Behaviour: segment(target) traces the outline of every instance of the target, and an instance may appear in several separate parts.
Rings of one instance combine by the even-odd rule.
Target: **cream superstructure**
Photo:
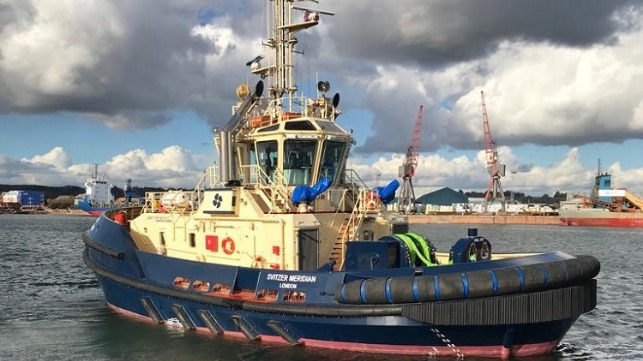
[[[231,119],[220,129],[215,129],[215,141],[220,157],[218,166],[207,169],[194,191],[176,191],[165,193],[147,193],[143,214],[130,222],[132,237],[141,249],[174,257],[221,264],[291,270],[315,270],[334,260],[334,269],[340,269],[343,265],[347,242],[354,240],[372,240],[388,234],[407,231],[408,225],[405,217],[387,213],[377,193],[365,185],[356,173],[346,168],[348,152],[354,141],[350,133],[341,128],[335,121],[339,115],[339,93],[329,97],[330,83],[323,81],[318,82],[318,92],[313,98],[300,95],[293,79],[295,35],[300,31],[317,25],[321,16],[333,14],[299,6],[303,1],[272,0],[275,9],[282,9],[285,1],[288,11],[274,11],[268,19],[269,35],[263,43],[271,53],[266,57],[260,56],[248,63],[252,72],[261,78],[253,89],[246,83],[237,88],[238,103],[233,107]],[[293,193],[297,187],[319,187],[327,180],[331,186],[316,197],[293,204]],[[263,66],[263,60],[268,60],[270,65]]]

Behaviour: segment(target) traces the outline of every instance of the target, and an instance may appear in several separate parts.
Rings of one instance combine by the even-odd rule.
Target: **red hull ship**
[[[571,226],[594,226],[617,227],[643,227],[643,201],[625,189],[612,189],[611,175],[607,173],[601,173],[599,168],[595,181],[591,197],[578,196],[574,199],[561,205],[559,213],[560,220],[565,224]]]

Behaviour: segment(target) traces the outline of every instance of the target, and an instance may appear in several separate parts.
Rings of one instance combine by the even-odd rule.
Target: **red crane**
[[[501,207],[500,212],[505,212],[506,208],[506,201],[502,187],[500,182],[500,178],[505,175],[505,165],[499,163],[498,151],[497,150],[491,132],[485,103],[484,92],[481,90],[483,123],[484,139],[486,163],[487,170],[490,176],[490,178],[485,196],[484,207],[484,213],[487,213],[489,200],[501,199]]]
[[[410,145],[407,150],[403,164],[399,169],[399,176],[403,178],[403,182],[398,203],[398,212],[403,213],[415,213],[415,196],[412,181],[417,166],[418,160],[419,145],[422,122],[423,105],[420,105],[413,132]]]

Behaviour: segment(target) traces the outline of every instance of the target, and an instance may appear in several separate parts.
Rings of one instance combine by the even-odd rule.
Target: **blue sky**
[[[484,3],[446,0],[407,0],[368,6],[358,1],[327,0],[306,5],[336,12],[335,16],[322,18],[320,25],[301,35],[299,45],[306,55],[297,58],[299,89],[308,90],[315,79],[330,79],[333,91],[342,94],[340,126],[353,130],[357,141],[349,163],[370,184],[394,178],[410,139],[419,104],[424,105],[420,160],[415,183],[419,193],[445,186],[466,190],[485,191],[488,180],[483,160],[480,91],[484,90],[492,132],[508,169],[517,171],[503,179],[504,188],[536,195],[555,191],[588,192],[600,157],[603,169],[613,173],[616,186],[643,193],[643,165],[639,155],[643,150],[643,46],[643,7],[638,1],[586,1],[584,8],[561,2],[500,1],[493,12]],[[194,0],[177,4],[168,0],[143,0],[125,4],[111,0],[89,3],[78,0],[11,0],[0,12],[0,92],[0,184],[82,185],[97,162],[101,174],[119,185],[130,177],[138,185],[191,188],[204,168],[216,160],[211,128],[226,123],[238,83],[255,82],[244,62],[263,53],[263,1],[242,2]]]
[[[116,155],[124,153],[136,148],[141,148],[153,153],[158,152],[171,145],[177,145],[194,153],[208,155],[212,158],[216,156],[215,148],[211,137],[212,131],[207,122],[192,113],[176,113],[169,123],[151,129],[111,129],[105,124],[88,121],[77,115],[69,113],[26,116],[2,116],[3,131],[0,136],[4,155],[14,159],[31,158],[36,155],[47,153],[56,146],[61,146],[69,153],[75,163],[104,163]]]

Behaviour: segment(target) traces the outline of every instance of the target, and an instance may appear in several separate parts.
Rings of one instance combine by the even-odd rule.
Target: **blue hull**
[[[382,270],[367,272],[278,272],[299,277],[314,276],[315,283],[300,283],[298,290],[307,294],[305,302],[284,301],[286,292],[281,290],[274,300],[264,301],[257,297],[261,290],[277,287],[265,274],[275,274],[275,270],[265,270],[207,264],[170,258],[136,250],[127,230],[102,216],[83,238],[87,245],[84,256],[85,262],[96,274],[109,305],[119,313],[160,323],[179,318],[183,328],[255,340],[368,352],[445,356],[479,356],[498,357],[539,355],[552,351],[579,316],[594,308],[596,300],[596,282],[592,280],[559,289],[469,300],[464,299],[438,302],[414,302],[407,304],[345,304],[337,302],[336,291],[343,285],[355,279],[381,276]],[[232,285],[230,293],[218,295],[173,286],[176,274],[193,279]],[[494,267],[510,261],[480,262],[476,267]],[[457,267],[432,267],[433,272],[457,272]],[[389,275],[404,277],[410,275],[403,270],[389,270]],[[573,301],[570,307],[555,308],[561,300]],[[504,309],[510,310],[498,316],[494,310]],[[244,290],[246,295],[236,294],[235,290]],[[476,311],[489,315],[475,315]],[[541,299],[550,300],[541,305]],[[544,257],[559,257],[555,254]]]
[[[91,205],[87,202],[83,200],[83,201],[78,202],[78,208],[94,216],[99,216],[105,212],[116,208],[114,207],[96,207]]]
[[[338,317],[305,317],[272,313],[247,312],[241,307],[226,308],[167,296],[129,287],[113,280],[99,276],[98,278],[108,303],[119,312],[132,316],[139,315],[153,322],[140,299],[148,297],[159,311],[159,316],[164,320],[178,318],[172,306],[178,304],[182,306],[196,327],[204,331],[210,331],[198,311],[208,311],[223,329],[223,334],[230,334],[234,337],[246,337],[270,342],[291,343],[268,326],[269,321],[279,321],[296,341],[309,345],[335,348],[339,347],[347,350],[381,352],[385,350],[397,353],[452,356],[458,355],[501,357],[506,353],[520,354],[526,356],[530,353],[519,353],[520,349],[528,349],[534,353],[549,352],[556,346],[575,321],[575,319],[569,319],[532,325],[468,326],[462,327],[429,325],[413,321],[401,316]],[[236,316],[244,320],[254,332],[245,336],[236,322],[232,320]]]

